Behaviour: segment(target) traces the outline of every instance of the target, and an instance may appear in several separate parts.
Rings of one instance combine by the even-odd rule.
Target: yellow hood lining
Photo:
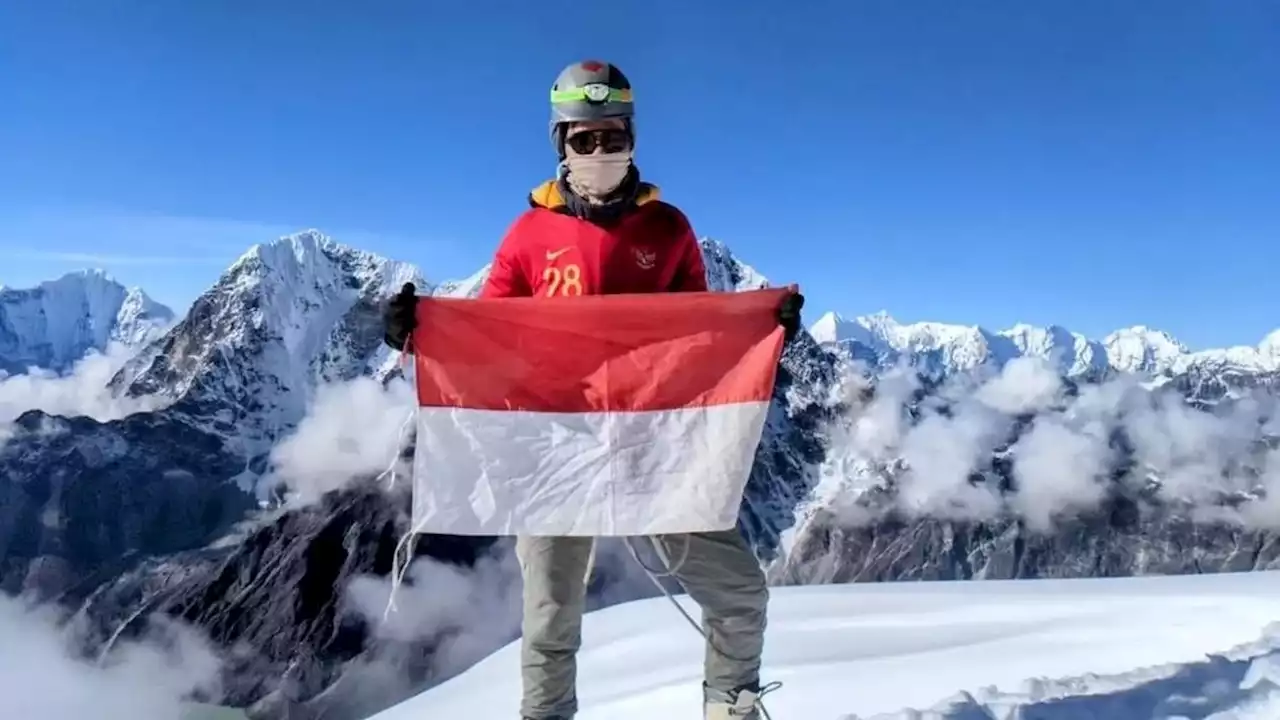
[[[565,203],[555,180],[546,180],[531,191],[529,198],[532,205],[554,210],[565,205]],[[637,206],[660,199],[660,191],[658,187],[646,182],[641,182],[640,189],[635,201]]]

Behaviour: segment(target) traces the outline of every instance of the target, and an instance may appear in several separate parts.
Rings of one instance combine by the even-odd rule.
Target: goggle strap
[[[585,88],[579,87],[565,90],[552,90],[550,94],[551,103],[556,104],[574,102],[597,102],[590,99]],[[602,102],[632,102],[632,91],[628,89],[616,89],[610,88],[607,96]]]

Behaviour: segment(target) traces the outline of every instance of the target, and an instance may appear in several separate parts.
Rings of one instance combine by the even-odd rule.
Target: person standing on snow
[[[684,213],[659,198],[658,187],[641,180],[634,161],[635,134],[632,89],[622,71],[608,63],[590,60],[565,67],[552,86],[550,139],[560,158],[556,177],[537,186],[529,195],[530,208],[517,218],[498,247],[480,297],[547,296],[694,291],[708,291],[701,249]],[[768,595],[764,572],[740,531],[732,530],[655,538],[667,557],[681,557],[673,574],[702,609],[707,640],[703,689],[705,720],[761,720],[757,704]],[[524,579],[522,634],[523,720],[572,720],[577,711],[576,662],[593,541],[590,537],[518,536],[515,548]],[[414,323],[414,288],[408,284],[388,309],[386,343],[402,350]],[[796,292],[784,304],[778,316],[788,340],[797,332],[803,298]]]

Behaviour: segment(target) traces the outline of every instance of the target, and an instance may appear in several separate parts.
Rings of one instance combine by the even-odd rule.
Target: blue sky
[[[638,164],[703,234],[719,238],[776,282],[799,282],[809,298],[807,320],[831,308],[850,315],[886,310],[903,321],[933,320],[1005,327],[1015,322],[1058,323],[1096,337],[1122,325],[1147,324],[1168,330],[1193,347],[1252,344],[1280,322],[1280,5],[1271,0],[992,1],[878,0],[536,4],[515,2],[174,2],[41,0],[0,5],[0,283],[20,286],[93,264],[181,309],[250,244],[313,226],[352,244],[418,263],[433,280],[464,276],[484,264],[533,185],[552,174],[555,157],[546,138],[547,89],[563,64],[592,56],[617,62],[637,87]]]

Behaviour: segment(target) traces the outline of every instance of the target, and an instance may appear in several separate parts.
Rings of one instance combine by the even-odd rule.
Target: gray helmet
[[[550,134],[552,142],[558,152],[563,155],[563,124],[570,122],[622,118],[634,138],[632,119],[634,115],[631,86],[625,75],[614,65],[600,61],[586,60],[566,67],[559,74],[550,92],[551,107]]]

